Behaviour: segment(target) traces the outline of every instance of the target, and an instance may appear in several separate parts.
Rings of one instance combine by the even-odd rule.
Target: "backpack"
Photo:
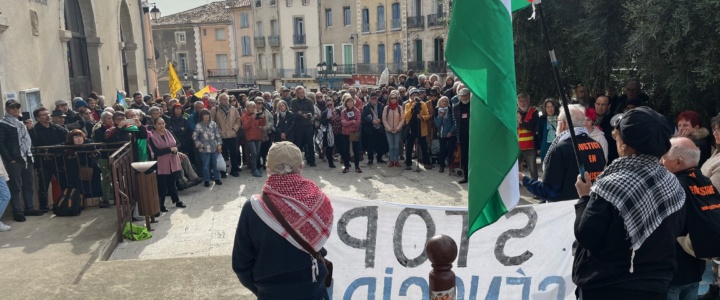
[[[57,216],[77,216],[81,214],[81,208],[82,196],[79,191],[80,190],[70,187],[63,190],[59,200],[57,202],[53,207],[53,213]]]

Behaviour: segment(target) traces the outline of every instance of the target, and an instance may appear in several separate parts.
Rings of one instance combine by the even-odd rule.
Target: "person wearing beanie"
[[[581,104],[568,105],[570,116],[566,115],[562,109],[558,117],[558,133],[550,146],[542,164],[543,172],[542,182],[520,173],[520,181],[531,193],[546,202],[572,200],[579,199],[574,184],[579,173],[575,152],[576,147],[585,170],[590,173],[592,181],[601,173],[606,165],[601,145],[590,137],[584,126],[586,122],[585,109]],[[571,120],[577,144],[573,143],[571,139],[569,120]]]
[[[578,177],[575,185],[580,199],[575,206],[576,212],[574,231],[577,243],[574,259],[572,277],[577,287],[576,294],[587,300],[600,299],[667,299],[668,289],[677,265],[675,245],[683,227],[685,213],[684,209],[685,193],[676,176],[661,165],[659,159],[672,148],[670,140],[673,130],[663,116],[647,107],[638,107],[623,114],[615,116],[611,123],[614,128],[612,132],[620,158],[616,159],[597,177],[597,181],[592,185],[590,174],[585,173],[584,178]]]
[[[62,111],[63,114],[65,114],[65,119],[64,124],[66,128],[70,131],[74,129],[79,129],[85,132],[86,130],[86,123],[84,119],[81,115],[70,109],[69,105],[70,105],[69,101],[65,100],[56,100],[55,103],[55,109]],[[74,103],[79,103],[81,100],[86,106],[80,106],[82,111],[87,107],[87,103],[81,98],[78,97],[73,100]]]
[[[599,127],[593,126],[596,121],[597,117],[595,109],[591,108],[587,108],[585,111],[586,120],[584,124],[585,129],[587,130],[590,137],[601,145],[604,155],[606,163],[608,160],[608,144],[603,131]]]
[[[251,196],[242,208],[236,232],[232,258],[232,267],[240,282],[260,299],[329,299],[325,281],[330,272],[319,256],[311,256],[306,248],[324,257],[328,254],[324,246],[332,233],[333,217],[333,208],[329,197],[311,180],[301,177],[303,155],[298,147],[289,141],[276,142],[269,150],[267,166],[268,176],[260,194]],[[299,243],[283,228],[286,226],[296,232],[299,239],[306,243]],[[273,207],[288,222],[283,226],[273,212]]]

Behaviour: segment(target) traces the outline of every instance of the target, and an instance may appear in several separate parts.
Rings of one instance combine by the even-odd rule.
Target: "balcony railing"
[[[447,65],[446,61],[428,61],[427,64],[428,68],[428,72],[433,73],[446,73],[447,71]]]
[[[255,36],[254,39],[255,47],[260,48],[264,48],[265,46],[265,37],[263,36]]]
[[[262,69],[257,71],[257,74],[256,79],[259,80],[266,80],[279,79],[280,77],[280,71],[277,69],[266,69],[264,70]]]
[[[423,61],[408,61],[407,66],[408,64],[408,69],[412,69],[416,71],[417,72],[425,69],[425,65]]]
[[[337,70],[335,73],[336,75],[341,74],[346,75],[350,75],[355,74],[356,69],[354,64],[340,64],[342,65],[338,65]]]
[[[370,31],[369,23],[363,23],[362,26],[362,32],[365,33],[369,33]]]
[[[236,73],[234,69],[207,69],[206,73],[208,77],[235,77]]]
[[[294,69],[282,69],[278,70],[281,78],[312,78],[316,77],[317,71],[316,69],[304,69],[296,68]]]
[[[305,45],[306,43],[305,35],[304,34],[300,35],[296,34],[293,37],[293,41],[294,45]]]
[[[389,65],[387,64],[376,64],[360,63],[358,64],[357,65],[357,74],[381,74],[385,69],[389,67]]]
[[[382,21],[384,22],[377,22],[377,31],[385,31],[386,27],[386,22]]]
[[[254,76],[243,76],[245,77],[241,77],[237,78],[237,84],[248,85],[254,85],[256,82],[257,78]]]
[[[280,39],[279,35],[276,35],[272,36],[268,36],[268,44],[272,47],[276,47],[280,46]]]
[[[407,26],[409,29],[416,28],[424,28],[424,20],[423,16],[410,16],[412,17],[407,17]]]
[[[447,24],[446,15],[445,13],[440,13],[436,14],[431,14],[427,16],[427,21],[428,27],[441,26],[443,26]]]
[[[397,30],[401,29],[401,20],[399,19],[392,19],[391,22],[391,29],[393,30]]]

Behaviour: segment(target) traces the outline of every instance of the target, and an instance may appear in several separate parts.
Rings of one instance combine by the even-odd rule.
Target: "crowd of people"
[[[529,175],[520,172],[519,177],[522,186],[543,203],[579,199],[576,205],[575,236],[577,240],[574,259],[573,280],[578,287],[577,294],[580,299],[698,299],[698,287],[705,271],[707,261],[720,257],[720,215],[717,211],[720,205],[720,115],[704,121],[697,111],[683,111],[673,118],[658,113],[648,106],[647,96],[641,91],[639,81],[630,80],[623,95],[597,95],[593,101],[582,84],[575,88],[575,97],[566,112],[555,99],[545,99],[538,109],[530,105],[530,97],[526,94],[518,94],[517,123],[521,170],[527,170]],[[716,279],[702,299],[718,299],[717,263],[712,264]],[[705,122],[709,120],[710,130],[704,127]],[[584,172],[581,177],[579,164]]]

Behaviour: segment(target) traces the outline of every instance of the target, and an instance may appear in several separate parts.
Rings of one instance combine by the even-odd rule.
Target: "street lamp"
[[[327,64],[324,62],[317,64],[317,68],[318,74],[321,74],[325,72]],[[326,75],[328,74],[324,74]],[[326,77],[328,76],[324,76]]]
[[[188,74],[186,73],[184,73],[184,79],[186,82],[188,78]]]
[[[159,9],[157,8],[156,3],[143,2],[142,4],[144,13],[150,13],[150,16],[151,20],[156,21],[161,17],[161,13]],[[154,6],[152,7],[154,8],[150,9],[150,5]]]

